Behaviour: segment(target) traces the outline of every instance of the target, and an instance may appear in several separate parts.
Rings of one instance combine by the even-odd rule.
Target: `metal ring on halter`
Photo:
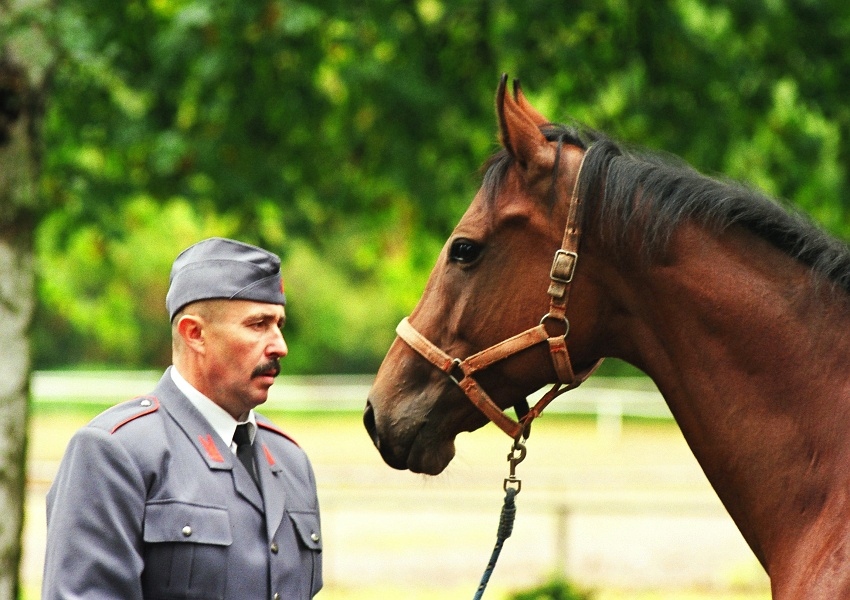
[[[460,385],[460,381],[465,378],[461,368],[461,375],[460,379],[456,378],[454,374],[453,374],[456,369],[460,368],[462,361],[458,358],[453,358],[452,362],[450,367],[446,373],[448,376],[455,384]]]
[[[553,319],[562,320],[565,328],[564,334],[563,332],[563,337],[567,336],[570,330],[570,325],[569,321],[565,316],[559,317],[555,317],[550,314],[552,313],[546,313],[541,319],[539,324],[542,325],[548,320]]]

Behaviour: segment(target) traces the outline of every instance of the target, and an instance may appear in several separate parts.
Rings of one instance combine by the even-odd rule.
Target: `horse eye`
[[[468,264],[477,260],[480,255],[482,248],[481,244],[465,239],[461,239],[454,242],[451,247],[449,256],[451,261],[463,264]]]

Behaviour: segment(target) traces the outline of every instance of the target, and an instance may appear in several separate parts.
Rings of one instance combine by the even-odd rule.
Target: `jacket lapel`
[[[245,468],[241,468],[241,463],[240,467],[232,469],[234,486],[238,494],[246,499],[260,511],[262,512],[264,508],[264,500],[257,486],[248,472]],[[236,458],[228,448],[232,461]]]
[[[254,446],[255,458],[258,470],[262,493],[265,503],[266,525],[269,539],[273,538],[277,531],[283,517],[286,498],[282,468],[274,454],[264,440],[269,434],[258,426]]]
[[[263,498],[247,471],[243,468],[234,468],[236,458],[230,449],[199,412],[174,384],[168,368],[153,393],[160,399],[161,404],[183,432],[211,470],[231,471],[235,491],[260,511],[264,510]]]

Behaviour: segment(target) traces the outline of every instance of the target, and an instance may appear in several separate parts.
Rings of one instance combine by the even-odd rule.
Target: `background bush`
[[[44,217],[38,230],[39,314],[34,326],[36,367],[53,368],[107,363],[122,367],[161,366],[169,361],[169,343],[163,299],[170,262],[178,251],[207,235],[232,235],[282,254],[290,303],[288,332],[291,372],[374,371],[393,337],[394,324],[414,306],[439,249],[478,188],[478,167],[496,147],[493,92],[503,70],[521,79],[532,102],[555,122],[576,119],[626,141],[679,155],[703,171],[741,179],[798,204],[838,236],[850,237],[848,166],[850,162],[850,5],[836,0],[813,3],[796,0],[538,1],[478,0],[457,3],[440,0],[341,2],[335,0],[235,2],[221,0],[66,0],[33,17],[52,36],[58,58],[46,107],[41,192]]]

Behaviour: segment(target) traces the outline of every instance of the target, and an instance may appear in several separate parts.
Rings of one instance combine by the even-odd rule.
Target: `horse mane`
[[[686,220],[694,221],[718,233],[732,226],[740,226],[767,241],[791,257],[802,262],[837,287],[850,294],[850,248],[815,225],[807,215],[789,204],[771,198],[739,183],[703,175],[682,161],[643,150],[628,148],[595,131],[577,126],[548,125],[540,129],[549,141],[578,146],[587,151],[580,177],[579,195],[587,204],[584,219],[595,218],[607,250],[617,254],[625,254],[628,240],[641,239],[643,258],[650,260],[663,254],[676,227]],[[513,159],[503,149],[486,162],[483,185],[488,197],[494,198]],[[553,173],[552,203],[558,196],[556,187],[557,173]]]

